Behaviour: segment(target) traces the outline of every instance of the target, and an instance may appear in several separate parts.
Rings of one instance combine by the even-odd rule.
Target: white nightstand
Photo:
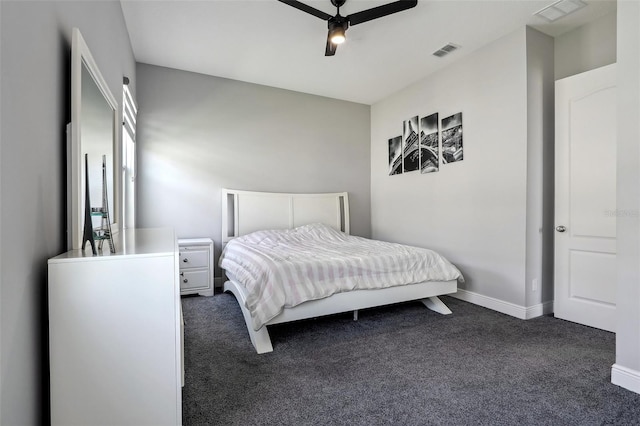
[[[214,250],[213,241],[209,238],[195,238],[191,239],[178,239],[179,251],[180,289],[180,295],[195,294],[199,294],[203,296],[213,296],[214,292],[213,284],[214,280],[213,266]]]

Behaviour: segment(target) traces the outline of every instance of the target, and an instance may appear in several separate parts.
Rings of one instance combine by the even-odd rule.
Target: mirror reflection
[[[104,97],[84,63],[83,62],[81,82],[81,107],[80,121],[81,159],[88,153],[88,180],[90,201],[92,208],[108,207],[111,219],[113,223],[114,201],[114,172],[113,156],[113,110]],[[107,206],[104,205],[103,196],[103,174],[102,170],[103,156],[105,157],[106,170]],[[98,228],[102,225],[100,215],[93,215],[93,228]],[[83,160],[81,176],[85,176]]]

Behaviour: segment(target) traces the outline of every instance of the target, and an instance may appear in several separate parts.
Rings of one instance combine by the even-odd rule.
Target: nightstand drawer
[[[187,271],[189,270],[180,272],[180,284],[181,290],[189,289],[204,288],[209,287],[209,270]]]
[[[179,251],[180,289],[180,295],[198,294],[205,296],[213,296],[214,292],[214,250],[213,241],[209,238],[188,238],[188,239],[178,239]]]
[[[208,250],[203,250],[200,246],[197,251],[186,247],[180,250],[180,269],[191,268],[209,268],[209,258],[210,254]]]

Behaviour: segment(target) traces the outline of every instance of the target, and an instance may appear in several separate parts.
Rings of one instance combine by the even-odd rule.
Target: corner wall
[[[526,27],[527,95],[527,211],[526,225],[527,245],[525,295],[525,305],[531,310],[528,316],[536,316],[552,311],[552,302],[554,298],[554,217],[555,99],[554,72],[554,39],[534,29]]]
[[[640,114],[640,15],[640,1],[619,1],[618,6],[617,91],[618,95],[617,152],[617,195],[619,216],[617,218],[617,310],[618,320],[616,332],[616,362],[612,368],[612,382],[640,394],[640,202]]]
[[[539,232],[543,219],[544,171],[541,164],[527,158],[534,151],[538,159],[548,154],[549,115],[540,111],[549,101],[549,84],[553,87],[553,41],[532,29],[522,28],[459,60],[402,91],[372,106],[371,158],[372,206],[372,233],[374,238],[435,249],[443,254],[461,269],[466,281],[460,284],[459,297],[523,319],[542,314],[542,296],[527,297],[527,281],[534,276],[542,277],[542,249],[545,245]],[[464,161],[442,165],[439,172],[424,174],[417,171],[388,177],[387,140],[402,133],[402,121],[416,115],[424,116],[438,111],[440,119],[462,111]],[[532,90],[542,91],[533,107],[527,102]],[[532,39],[534,49],[528,51],[528,39]],[[534,130],[531,126],[546,126]]]
[[[0,52],[1,128],[2,153],[0,172],[0,249],[2,268],[0,272],[0,425],[36,425],[49,423],[49,395],[47,297],[47,259],[66,250],[66,140],[65,127],[70,118],[70,69],[72,28],[78,26],[117,101],[121,100],[123,74],[135,82],[135,64],[120,4],[116,1],[69,2],[47,1],[17,1],[1,0],[0,4],[1,16]]]
[[[137,224],[142,227],[172,226],[179,238],[210,237],[216,244],[216,264],[221,250],[221,188],[277,192],[349,192],[352,234],[370,237],[370,171],[369,167],[370,107],[365,105],[145,64],[138,64],[138,136]]]

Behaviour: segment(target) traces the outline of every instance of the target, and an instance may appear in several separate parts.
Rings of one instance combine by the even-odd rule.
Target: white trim
[[[505,314],[524,320],[530,319],[551,313],[553,312],[553,301],[544,302],[530,307],[522,306],[466,290],[458,289],[457,293],[450,295],[450,296]]]
[[[635,370],[622,366],[618,364],[613,364],[611,372],[611,383],[629,390],[640,394],[640,371]]]

